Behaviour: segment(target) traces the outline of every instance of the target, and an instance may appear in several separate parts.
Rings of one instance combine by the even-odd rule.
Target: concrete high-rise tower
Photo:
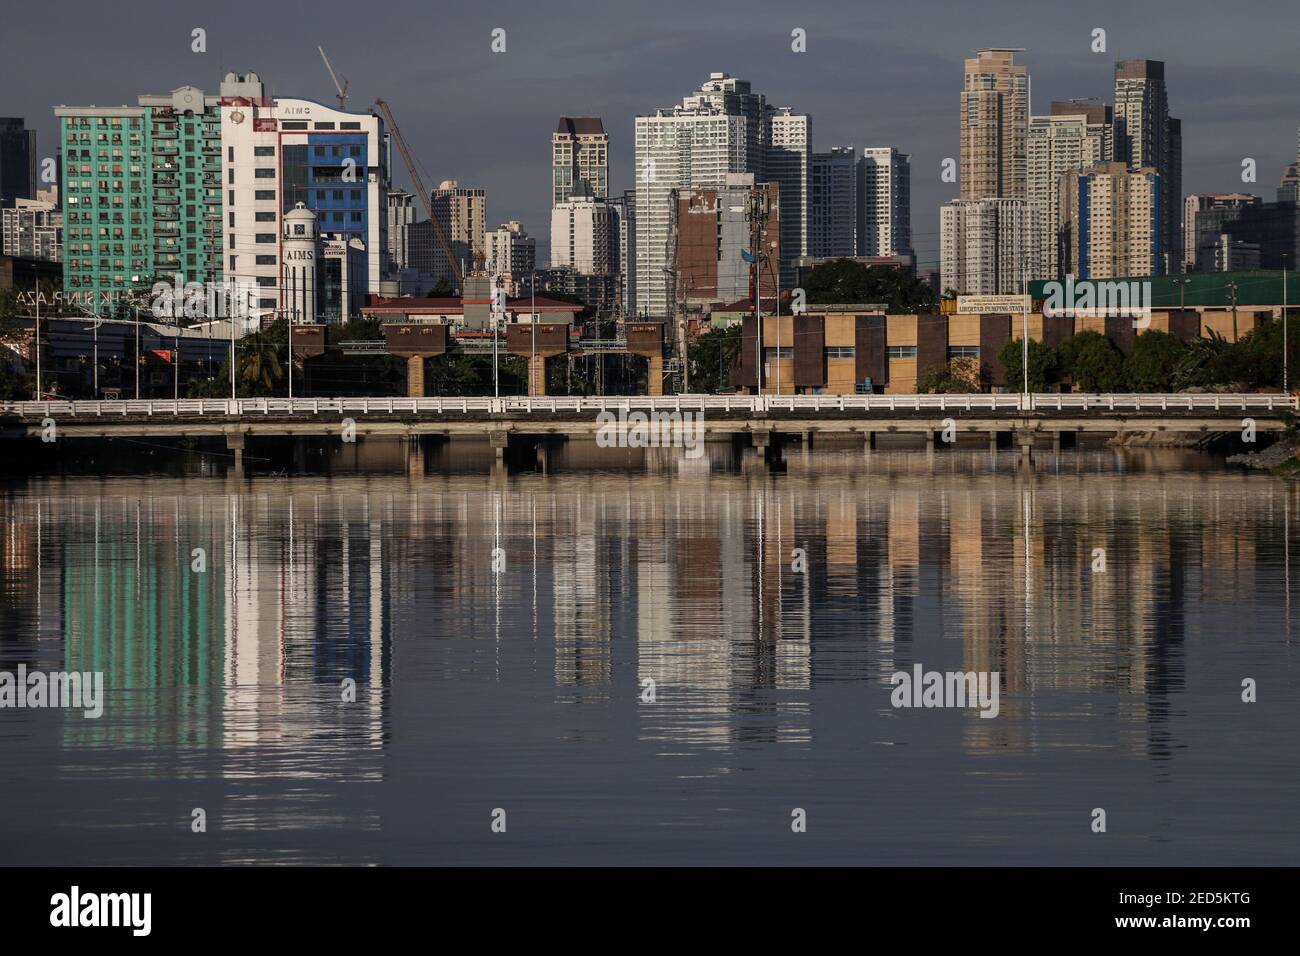
[[[1169,116],[1163,61],[1136,59],[1117,62],[1115,70],[1115,97],[1114,114],[1115,140],[1114,157],[1116,161],[1125,163],[1130,171],[1154,169],[1160,177],[1158,271],[1174,271],[1181,256],[1181,244],[1178,240],[1182,202],[1181,189],[1181,121]]]
[[[1113,153],[1113,129],[1111,107],[1085,101],[1053,101],[1051,115],[1031,117],[1028,139],[1027,198],[1037,211],[1040,278],[1056,278],[1063,274],[1059,259],[1060,201],[1060,180],[1067,171],[1086,169],[1097,164],[1111,161]]]
[[[599,198],[607,198],[609,181],[609,138],[599,117],[561,117],[557,129],[553,134],[552,157],[552,206],[566,202],[575,192],[580,195],[589,194]]]
[[[990,48],[976,51],[976,57],[965,60],[963,88],[960,99],[960,195],[962,199],[999,198],[1024,198],[1026,194],[1026,146],[1030,105],[1030,81],[1027,67],[1013,63],[1019,48]]]

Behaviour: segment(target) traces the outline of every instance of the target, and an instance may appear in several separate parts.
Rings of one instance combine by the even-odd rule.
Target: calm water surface
[[[1040,456],[1031,472],[1012,455],[830,452],[792,456],[787,474],[686,462],[537,473],[199,478],[38,478],[0,488],[0,669],[103,671],[107,701],[97,721],[70,710],[0,710],[0,861],[7,864],[362,863],[1007,863],[1294,864],[1300,861],[1300,662],[1300,486],[1229,471],[1195,454],[1085,451]],[[918,662],[932,670],[999,670],[1002,712],[892,709],[889,676]],[[1106,808],[1108,833],[1089,831],[1094,807]],[[791,833],[792,809],[807,810],[807,833]],[[1245,677],[1258,681],[1258,703],[1240,701]],[[192,809],[207,811],[207,833],[191,833]],[[808,573],[791,572],[792,549],[805,549]],[[507,833],[490,831],[495,808],[506,810]],[[1106,572],[1093,573],[1096,548],[1105,549]]]

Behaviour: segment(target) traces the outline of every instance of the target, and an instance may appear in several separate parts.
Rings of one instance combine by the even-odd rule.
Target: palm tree
[[[269,393],[273,391],[276,384],[283,376],[283,368],[278,358],[275,343],[269,342],[259,333],[249,337],[244,347],[244,355],[240,358],[239,378],[253,392]]]

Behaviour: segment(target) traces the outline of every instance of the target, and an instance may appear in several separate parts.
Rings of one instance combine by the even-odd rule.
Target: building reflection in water
[[[785,475],[669,462],[639,474],[580,471],[489,479],[478,476],[259,479],[238,488],[209,479],[35,481],[4,496],[0,661],[102,672],[124,719],[63,721],[64,747],[220,749],[226,777],[383,778],[390,689],[405,680],[424,694],[441,681],[551,682],[563,705],[635,700],[652,679],[657,703],[636,708],[637,734],[659,752],[768,743],[808,747],[820,733],[813,689],[839,682],[862,688],[861,709],[887,710],[890,674],[919,662],[928,669],[998,671],[1002,676],[1001,718],[961,720],[962,745],[972,752],[1094,746],[1077,722],[1055,719],[1080,708],[1115,719],[1123,730],[1109,745],[1159,760],[1175,752],[1169,721],[1185,686],[1189,630],[1202,641],[1234,611],[1225,640],[1290,640],[1297,486],[1213,469],[1191,456],[1100,451],[1043,456],[1031,471],[1006,455],[852,452],[793,456]],[[356,680],[356,704],[341,706],[341,684]],[[206,571],[194,571],[194,548],[206,549]],[[792,569],[797,548],[805,555],[806,573]],[[1264,621],[1286,622],[1280,637]]]

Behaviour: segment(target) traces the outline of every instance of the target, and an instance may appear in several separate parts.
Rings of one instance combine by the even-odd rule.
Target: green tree
[[[918,378],[917,392],[931,394],[946,393],[965,394],[981,392],[987,383],[979,360],[975,358],[954,358],[941,365],[932,366],[923,371]]]
[[[917,278],[914,273],[907,269],[884,265],[867,266],[849,259],[839,259],[816,267],[807,275],[803,286],[809,304],[828,303],[884,303],[890,313],[927,313],[938,309],[938,298],[927,283]]]
[[[1059,383],[1062,376],[1062,358],[1059,350],[1051,345],[1031,338],[1028,345],[1029,367],[1028,384],[1030,392],[1039,393],[1046,392]],[[1007,390],[1018,392],[1024,387],[1023,340],[1016,338],[1008,341],[999,352],[997,358],[1005,372]]]
[[[1203,387],[1227,382],[1230,378],[1233,348],[1221,334],[1211,330],[1208,336],[1195,338],[1188,342],[1184,353],[1173,373],[1172,386],[1176,391],[1191,387]]]
[[[739,352],[741,340],[741,324],[737,322],[728,328],[711,328],[697,337],[688,347],[691,391],[698,393],[716,393],[719,389],[730,385],[730,372],[732,363]]]
[[[1141,392],[1168,392],[1173,390],[1177,371],[1187,351],[1187,346],[1177,336],[1155,329],[1148,329],[1137,336],[1132,351],[1126,360],[1125,376],[1130,389]]]
[[[428,292],[426,297],[431,298],[448,298],[456,296],[456,291],[454,286],[449,279],[443,277]]]
[[[1072,338],[1062,349],[1064,368],[1077,390],[1097,393],[1120,392],[1126,389],[1124,356],[1108,337],[1096,331],[1085,330]]]

